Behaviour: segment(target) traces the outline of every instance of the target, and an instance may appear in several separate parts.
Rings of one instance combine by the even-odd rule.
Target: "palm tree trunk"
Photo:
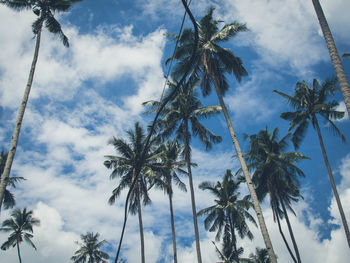
[[[5,190],[8,182],[12,165],[16,151],[17,146],[21,127],[24,114],[28,100],[33,80],[36,65],[39,53],[40,44],[41,36],[41,27],[40,27],[37,34],[34,54],[30,71],[26,87],[19,110],[15,126],[13,133],[11,142],[10,147],[7,158],[3,174],[1,177],[0,190],[0,213]]]
[[[339,196],[334,180],[332,173],[332,172],[325,149],[322,137],[318,123],[318,121],[315,115],[312,115],[313,121],[315,124],[317,130],[318,136],[324,159],[328,172],[331,185],[337,204],[340,214],[345,233],[349,248],[350,248],[350,234],[349,229],[345,215]]]
[[[301,263],[302,262],[300,256],[298,248],[293,232],[289,219],[288,214],[283,201],[280,198],[280,200],[285,217],[288,228],[293,245],[296,255],[298,262],[299,263]]]
[[[278,215],[276,214],[277,221],[279,230],[280,233],[286,246],[289,253],[295,263],[297,263],[297,261],[293,253],[290,248],[288,243],[281,228],[280,220]]]
[[[19,259],[19,263],[22,263],[20,252],[19,243],[18,241],[16,242],[18,255]]]
[[[234,255],[236,261],[239,262],[239,259],[237,251],[237,243],[236,245],[237,241],[235,235],[233,223],[232,219],[230,214],[228,215],[229,219],[229,223],[231,230],[231,239],[234,249],[235,253],[235,257]]]
[[[175,232],[174,217],[173,211],[172,196],[172,190],[170,189],[171,190],[169,194],[168,193],[169,198],[170,214],[171,221],[172,237],[174,260],[174,263],[177,263],[177,257],[176,240]]]
[[[200,247],[200,243],[198,227],[195,200],[194,192],[192,175],[191,168],[191,161],[190,154],[189,137],[188,120],[184,120],[185,126],[185,144],[184,148],[185,154],[185,158],[187,166],[188,172],[190,189],[191,199],[193,218],[194,227],[195,235],[196,247],[197,257],[198,263],[202,263]]]
[[[331,32],[324,14],[321,6],[319,0],[312,0],[314,7],[316,13],[323,33],[326,42],[335,71],[340,84],[341,91],[344,99],[348,114],[350,117],[350,90],[349,83],[346,77],[336,46]]]
[[[138,210],[139,228],[140,232],[141,248],[141,262],[144,263],[145,263],[145,254],[144,241],[143,224],[142,220],[141,205],[139,192],[137,190],[137,194]]]
[[[228,127],[234,146],[244,174],[250,193],[258,219],[259,224],[265,244],[267,250],[270,257],[271,263],[277,263],[277,259],[275,254],[273,248],[266,226],[264,218],[262,212],[252,181],[245,161],[243,157],[239,143],[237,139],[226,107],[223,100],[219,87],[218,82],[214,76],[213,78],[215,82],[215,87],[217,95],[225,117]]]

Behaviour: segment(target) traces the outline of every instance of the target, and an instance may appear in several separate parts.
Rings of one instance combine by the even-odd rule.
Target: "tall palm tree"
[[[167,194],[169,199],[170,215],[172,234],[173,251],[173,255],[174,263],[177,263],[177,259],[176,240],[174,219],[173,206],[173,182],[177,185],[179,189],[183,191],[187,191],[186,186],[179,177],[179,173],[188,174],[181,168],[186,165],[185,161],[180,158],[181,153],[183,149],[175,139],[171,141],[167,141],[163,146],[163,153],[161,156],[161,161],[162,171],[155,177],[152,183],[157,187],[163,189],[166,194]]]
[[[335,108],[339,104],[335,101],[330,101],[329,98],[337,89],[336,80],[333,79],[325,81],[321,86],[315,78],[311,89],[305,81],[296,83],[295,94],[291,96],[279,91],[273,90],[278,94],[287,99],[291,107],[296,110],[293,112],[285,112],[281,114],[281,118],[290,121],[290,125],[289,130],[294,130],[292,137],[293,143],[296,149],[300,146],[300,144],[306,133],[309,123],[311,122],[318,135],[320,145],[329,176],[332,188],[337,204],[341,217],[345,233],[349,247],[350,247],[350,234],[348,225],[336,187],[330,165],[328,159],[319,125],[317,116],[321,116],[330,126],[333,130],[335,134],[340,136],[345,143],[345,137],[337,127],[333,121],[344,117],[344,112],[337,111]]]
[[[213,232],[216,231],[216,240],[219,241],[222,234],[222,230],[224,230],[224,249],[227,242],[228,243],[233,246],[233,250],[235,257],[234,259],[238,262],[238,254],[236,232],[242,239],[246,236],[250,239],[254,238],[246,222],[246,219],[255,224],[256,226],[256,222],[248,210],[253,207],[252,202],[248,200],[248,195],[242,199],[239,199],[240,192],[238,192],[239,186],[242,181],[237,179],[234,179],[230,170],[227,170],[221,183],[219,180],[216,184],[207,181],[200,184],[199,188],[203,190],[207,190],[215,196],[215,204],[207,208],[202,209],[198,213],[199,216],[206,215],[204,222],[206,230]]]
[[[8,156],[0,184],[0,213],[1,211],[1,206],[10,173],[18,142],[21,127],[33,80],[36,65],[38,57],[41,38],[41,32],[44,25],[48,30],[50,32],[58,36],[62,41],[64,46],[68,47],[69,45],[68,39],[63,32],[59,23],[55,18],[53,14],[56,12],[64,12],[69,10],[72,4],[83,0],[5,0],[3,3],[12,9],[18,11],[32,9],[37,18],[32,25],[32,30],[36,38],[36,43],[31,67],[27,83],[22,101],[19,109],[15,127],[13,133]]]
[[[18,256],[19,258],[19,262],[22,263],[19,244],[24,240],[29,244],[36,250],[34,243],[30,239],[33,238],[33,226],[37,226],[41,223],[39,219],[33,217],[33,211],[29,211],[25,208],[21,210],[17,208],[11,212],[11,218],[6,220],[2,224],[2,228],[1,226],[0,231],[5,232],[11,232],[8,240],[1,245],[1,250],[6,250],[11,247],[17,247]]]
[[[230,119],[223,97],[229,86],[226,79],[226,73],[233,74],[238,81],[248,74],[242,63],[241,59],[234,54],[230,49],[220,47],[219,43],[226,42],[239,33],[247,30],[246,26],[237,22],[224,25],[220,30],[218,27],[219,21],[213,19],[213,14],[214,8],[212,7],[204,17],[199,22],[199,43],[194,62],[190,61],[191,55],[191,51],[195,43],[195,33],[190,29],[185,29],[179,40],[179,46],[175,53],[167,62],[174,59],[179,61],[172,73],[175,78],[179,77],[190,68],[192,76],[197,76],[201,78],[201,87],[203,95],[205,96],[210,94],[212,86],[214,87],[226,120],[230,134],[246,180],[258,219],[259,224],[266,247],[268,249],[271,260],[273,263],[277,262],[276,258],[263,216],[261,208],[253,186],[247,166],[243,157],[242,152]]]
[[[110,205],[114,204],[116,200],[124,189],[129,188],[134,180],[136,171],[138,168],[141,172],[136,184],[132,191],[130,200],[129,211],[133,215],[137,213],[139,221],[141,248],[141,255],[142,263],[145,263],[145,254],[141,202],[145,205],[149,204],[151,200],[148,194],[149,186],[148,188],[147,176],[152,175],[159,170],[160,165],[156,162],[162,153],[160,147],[156,146],[158,138],[154,137],[150,143],[150,147],[144,159],[140,158],[145,146],[146,135],[138,122],[135,125],[134,130],[130,130],[127,132],[130,142],[120,139],[113,138],[110,142],[121,156],[104,156],[108,159],[103,164],[109,169],[113,169],[113,170],[110,176],[111,179],[120,178],[119,185],[113,190],[112,195],[108,201]]]
[[[318,18],[321,29],[323,33],[332,62],[335,69],[336,75],[339,81],[340,86],[341,90],[347,110],[349,117],[350,115],[350,90],[349,83],[346,77],[346,75],[337,50],[333,37],[320,3],[319,0],[312,0],[316,14]]]
[[[87,234],[83,235],[83,234],[80,236],[82,241],[82,243],[81,243],[77,241],[76,242],[80,247],[76,252],[75,250],[74,256],[71,257],[71,260],[75,263],[108,263],[109,255],[101,250],[101,247],[105,245],[107,243],[105,240],[99,241],[99,233],[94,234],[93,232],[87,232]]]
[[[256,252],[255,254],[251,253],[249,256],[249,261],[246,262],[249,263],[269,263],[271,262],[269,258],[269,256],[267,250],[263,248],[264,249],[256,248]]]
[[[279,141],[279,131],[277,127],[270,133],[267,128],[253,135],[249,136],[249,151],[245,156],[250,169],[254,169],[253,180],[256,189],[257,195],[260,201],[264,200],[268,194],[270,198],[270,204],[273,212],[274,220],[277,221],[281,235],[291,256],[295,262],[301,263],[299,251],[289,219],[287,209],[295,213],[292,208],[291,203],[293,200],[295,202],[302,197],[299,191],[300,185],[298,178],[299,176],[304,177],[305,175],[301,169],[296,166],[298,162],[308,158],[297,152],[286,152],[288,145],[288,141],[291,134],[288,134]],[[280,225],[280,220],[285,217],[296,255],[296,259],[291,251],[282,231]]]
[[[203,106],[197,95],[195,90],[197,82],[193,77],[184,85],[180,89],[170,104],[164,108],[160,126],[165,137],[176,134],[176,138],[184,143],[184,147],[183,154],[186,162],[189,181],[193,219],[195,235],[197,257],[198,263],[202,263],[200,248],[200,244],[195,200],[191,164],[191,148],[190,146],[191,136],[198,136],[202,143],[203,142],[207,149],[211,148],[213,143],[218,143],[222,140],[220,136],[217,136],[204,126],[200,121],[220,112],[221,110],[220,106]],[[148,101],[143,104],[147,106],[151,106],[154,111],[161,103],[157,101]],[[176,85],[169,83],[169,95]]]
[[[6,188],[4,194],[3,203],[4,209],[12,208],[14,207],[16,203],[14,195],[7,189]],[[8,154],[3,151],[1,151],[0,156],[0,180],[3,173],[7,157]],[[9,177],[8,182],[8,183],[12,188],[16,188],[16,184],[21,181],[26,179],[22,178],[24,177]]]

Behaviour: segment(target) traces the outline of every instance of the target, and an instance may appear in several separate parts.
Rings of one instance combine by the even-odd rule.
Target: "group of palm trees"
[[[177,62],[172,72],[172,80],[167,80],[168,93],[159,101],[149,101],[144,103],[149,114],[156,113],[162,118],[154,124],[155,135],[147,136],[140,124],[136,123],[134,129],[127,132],[129,141],[122,139],[114,138],[110,141],[120,156],[106,156],[105,167],[112,169],[111,179],[119,178],[119,182],[108,202],[114,204],[124,188],[129,188],[130,203],[124,208],[132,214],[138,214],[140,231],[141,249],[141,262],[145,263],[145,250],[141,207],[150,203],[149,189],[153,187],[161,189],[169,196],[170,218],[171,224],[174,262],[177,262],[174,214],[172,202],[173,194],[173,183],[186,192],[186,186],[180,179],[179,174],[188,175],[196,246],[197,262],[202,263],[197,215],[205,215],[204,223],[207,230],[217,232],[215,240],[223,242],[221,250],[214,244],[220,258],[225,262],[256,262],[254,254],[249,259],[240,257],[244,249],[238,246],[237,233],[240,238],[253,238],[246,220],[259,227],[267,250],[257,250],[257,254],[262,255],[266,262],[278,262],[259,203],[268,195],[275,220],[278,224],[280,232],[293,261],[300,263],[301,258],[288,215],[288,210],[294,213],[292,203],[301,199],[299,177],[306,175],[295,165],[300,161],[309,158],[297,152],[286,152],[290,138],[296,150],[298,149],[310,121],[316,129],[349,246],[350,242],[349,230],[327,157],[318,121],[318,116],[323,117],[344,142],[345,138],[333,121],[343,117],[344,113],[334,110],[338,103],[329,99],[338,88],[335,80],[324,81],[321,85],[316,79],[310,88],[305,81],[296,83],[295,94],[289,95],[276,90],[275,92],[288,100],[289,104],[296,111],[282,113],[280,117],[290,121],[290,132],[279,140],[278,127],[271,132],[267,128],[247,137],[249,141],[249,151],[243,153],[238,142],[228,111],[223,98],[229,87],[226,75],[232,74],[238,82],[248,74],[241,59],[230,50],[219,45],[247,29],[246,25],[235,22],[218,27],[220,21],[213,19],[214,8],[210,8],[207,13],[198,23],[198,30],[186,29],[177,37],[179,45],[166,63],[173,61]],[[72,5],[82,0],[4,0],[0,2],[15,10],[31,9],[37,17],[32,26],[33,33],[37,37],[33,60],[24,96],[19,111],[8,154],[1,153],[0,211],[3,203],[5,208],[14,206],[14,196],[5,188],[9,184],[13,186],[23,177],[10,177],[10,171],[15,154],[21,126],[33,79],[38,56],[43,26],[60,38],[65,46],[69,46],[68,39],[64,34],[59,23],[54,17],[54,12],[68,11]],[[210,191],[215,197],[215,204],[198,212],[196,208],[192,168],[195,164],[191,160],[191,137],[198,137],[207,150],[215,144],[221,142],[221,137],[215,134],[200,121],[223,112],[241,168],[233,175],[229,169],[218,183],[204,182],[200,184],[200,189]],[[31,224],[20,230],[30,231],[23,233],[15,232],[0,248],[5,249],[17,245],[19,259],[21,263],[19,244],[23,238],[35,247],[30,240],[33,230],[31,225],[39,225],[39,220],[32,217],[32,211],[16,209],[11,214],[12,218],[3,222],[1,231],[9,231],[14,227],[20,225],[16,218],[29,218],[24,223]],[[318,0],[312,0],[330,51],[347,109],[349,112],[349,86],[339,60],[334,54],[335,46]],[[106,242],[98,242],[98,234],[88,233],[80,237],[83,241],[80,248],[71,259],[76,262],[85,262],[89,256],[91,262],[106,262],[108,255],[103,252],[96,254],[93,259],[87,247],[93,243],[97,252]],[[220,105],[203,106],[197,91],[198,87],[205,98],[214,88]],[[293,245],[293,252],[280,226],[280,221],[285,218]],[[240,199],[238,190],[242,182],[246,182],[250,194]],[[250,207],[255,210],[258,224],[250,212]]]

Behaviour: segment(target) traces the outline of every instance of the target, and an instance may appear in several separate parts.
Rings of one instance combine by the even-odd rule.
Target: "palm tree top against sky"
[[[23,262],[54,263],[69,262],[75,251],[75,241],[88,232],[100,233],[100,237],[108,242],[105,252],[114,255],[121,231],[127,187],[120,195],[112,207],[107,203],[112,192],[120,184],[119,177],[111,181],[108,177],[112,171],[104,167],[105,156],[120,156],[108,142],[113,136],[128,142],[128,130],[133,130],[137,121],[146,133],[154,115],[144,114],[143,101],[161,101],[165,79],[171,63],[165,64],[166,60],[172,56],[176,42],[168,34],[179,34],[184,11],[179,0],[135,1],[107,1],[86,0],[73,3],[67,12],[51,12],[69,41],[69,48],[65,47],[59,35],[52,34],[44,25],[41,34],[40,49],[31,91],[23,120],[15,157],[9,176],[26,178],[9,191],[15,196],[16,206],[31,209],[42,224],[34,229],[37,252],[23,243]],[[288,134],[289,122],[280,118],[280,113],[292,111],[286,100],[270,91],[277,90],[293,97],[296,82],[304,80],[311,89],[314,77],[321,84],[335,73],[312,1],[297,0],[241,1],[224,0],[218,1],[191,0],[190,9],[199,24],[213,6],[211,17],[215,24],[212,31],[221,31],[226,24],[235,23],[225,29],[226,34],[216,35],[215,42],[207,43],[208,51],[232,52],[235,58],[221,63],[204,64],[210,69],[223,70],[225,78],[216,79],[237,139],[244,153],[250,143],[244,140],[244,134],[256,134],[267,127],[278,128],[281,135]],[[303,263],[314,262],[341,263],[350,256],[336,202],[327,178],[327,171],[317,134],[310,123],[304,139],[296,151],[311,158],[297,164],[306,176],[300,178],[300,194],[305,198],[292,205],[297,216],[289,215],[296,240],[303,240],[304,247],[298,244]],[[13,130],[27,82],[37,38],[32,29],[33,22],[40,18],[30,8],[17,12],[0,1],[0,18],[7,23],[0,23],[0,151],[9,152]],[[198,188],[203,181],[220,182],[228,169],[235,173],[241,166],[237,159],[231,158],[235,154],[225,116],[219,114],[209,118],[199,118],[200,123],[223,140],[208,151],[198,137],[191,136],[191,162],[198,166],[191,166],[197,212],[215,203],[211,194]],[[146,260],[151,263],[171,262],[173,258],[172,233],[169,217],[169,198],[156,188],[151,188],[148,194],[153,203],[142,208]],[[196,255],[189,183],[185,175],[182,180],[186,185],[188,193],[174,187],[173,205],[177,255],[177,262],[196,262]],[[345,215],[349,215],[349,175],[350,151],[348,145],[330,131],[331,126],[320,117],[319,124],[329,162]],[[320,1],[339,53],[350,53],[349,0]],[[139,217],[129,214],[120,258],[132,262],[140,262]],[[278,262],[290,262],[291,258],[283,242],[267,200],[260,204]],[[220,104],[212,77],[201,66],[196,75],[200,83],[196,89],[202,106]],[[198,228],[203,263],[221,261],[212,242],[217,234],[205,230],[204,217],[198,217]],[[242,258],[248,258],[256,249],[265,247],[259,228],[251,227],[253,241],[238,239],[238,248],[244,247]],[[342,119],[332,120],[349,141],[350,135],[350,122],[346,113]],[[18,258],[16,248],[1,253],[1,261],[12,262]],[[346,109],[341,92],[335,91],[333,100],[340,104],[334,108],[341,112]],[[345,73],[349,78],[350,64],[349,58],[341,58]],[[11,210],[1,209],[0,224],[10,216]],[[247,185],[239,184],[242,196],[248,194]],[[192,28],[192,24],[186,15],[183,29]],[[228,34],[235,24],[241,29],[237,34]],[[45,233],[55,233],[55,239],[47,240]],[[0,241],[6,242],[8,235],[1,232]],[[169,80],[176,84],[177,76],[171,74]],[[230,65],[232,60],[239,70],[233,71]],[[171,71],[177,68],[177,60],[173,60]],[[187,55],[180,41],[178,50]],[[49,0],[44,3],[67,3]],[[218,249],[222,250],[222,243],[216,242]],[[283,232],[288,240],[289,236],[286,228]]]

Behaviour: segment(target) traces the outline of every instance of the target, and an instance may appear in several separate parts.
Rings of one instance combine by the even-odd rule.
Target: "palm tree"
[[[212,240],[212,242],[214,245],[217,253],[221,261],[216,263],[238,263],[245,262],[243,258],[240,257],[242,253],[243,255],[244,249],[241,247],[235,251],[230,240],[228,239],[229,240],[223,242],[223,243],[221,251]]]
[[[214,8],[212,7],[204,17],[199,22],[199,43],[194,62],[190,61],[191,55],[191,51],[195,45],[195,33],[190,29],[185,30],[179,40],[179,46],[175,53],[167,62],[173,59],[180,60],[172,72],[175,79],[181,76],[190,69],[192,76],[198,76],[201,80],[201,87],[203,95],[205,96],[210,94],[213,85],[217,95],[226,120],[230,134],[246,180],[258,219],[263,238],[271,259],[273,263],[277,262],[263,216],[261,208],[253,186],[247,166],[243,157],[242,152],[230,119],[223,97],[229,86],[227,82],[225,73],[233,74],[238,81],[248,74],[242,63],[241,59],[228,49],[218,46],[222,42],[226,42],[239,33],[247,30],[246,25],[235,22],[225,25],[219,30],[218,25],[221,21],[213,20],[213,14]]]
[[[273,90],[278,94],[287,99],[291,107],[296,110],[293,112],[285,112],[281,114],[281,118],[290,121],[290,125],[289,130],[294,130],[292,137],[292,141],[296,149],[299,147],[301,142],[304,137],[310,121],[317,132],[324,159],[328,172],[333,192],[338,206],[349,247],[350,247],[350,234],[348,225],[336,187],[326,152],[318,121],[317,116],[321,116],[330,126],[333,130],[335,134],[340,136],[345,143],[345,138],[344,136],[332,120],[342,119],[345,113],[335,110],[335,108],[339,104],[335,101],[329,101],[329,97],[337,90],[336,80],[333,79],[325,81],[321,86],[315,78],[311,89],[305,81],[296,83],[295,94],[291,96],[279,91]]]
[[[68,11],[73,3],[78,2],[83,0],[5,0],[3,3],[7,6],[17,11],[28,9],[32,9],[37,18],[32,25],[33,32],[36,37],[36,43],[31,67],[27,83],[22,101],[19,109],[17,118],[11,141],[10,148],[1,181],[0,188],[0,213],[1,211],[1,206],[10,173],[18,142],[22,122],[33,80],[36,65],[38,57],[42,30],[43,25],[52,33],[58,36],[67,48],[69,45],[68,39],[64,34],[59,23],[55,18],[53,14],[55,12],[61,12]]]
[[[265,249],[256,248],[256,252],[255,254],[251,253],[249,256],[249,261],[246,262],[249,263],[269,263],[271,262],[269,258],[268,251]]]
[[[179,177],[178,173],[187,174],[182,168],[187,163],[180,159],[180,155],[183,149],[176,140],[171,141],[167,141],[163,146],[163,153],[161,156],[161,166],[163,167],[163,171],[156,176],[153,184],[157,187],[163,189],[166,194],[168,195],[169,199],[170,214],[172,234],[173,252],[174,263],[177,263],[177,257],[176,242],[175,229],[173,208],[173,204],[172,200],[173,196],[173,182],[178,186],[181,191],[187,191],[186,186]]]
[[[321,29],[323,33],[332,62],[335,69],[336,75],[339,81],[341,91],[343,95],[344,100],[347,110],[349,117],[350,115],[350,90],[349,83],[346,77],[343,66],[340,59],[333,37],[320,3],[319,0],[312,0],[314,7],[316,13],[320,24]]]
[[[300,185],[298,176],[306,177],[303,171],[296,166],[297,162],[308,158],[297,152],[286,152],[288,145],[288,140],[291,134],[288,134],[279,141],[279,131],[276,127],[273,132],[269,132],[267,128],[256,134],[249,136],[250,143],[248,152],[245,156],[249,164],[249,169],[254,169],[253,180],[259,200],[263,201],[268,194],[270,198],[270,203],[273,213],[274,219],[278,224],[280,232],[290,254],[294,261],[300,263],[301,261],[299,252],[288,216],[287,209],[291,211],[295,214],[291,206],[292,201],[296,202],[302,197],[299,191]],[[280,221],[284,216],[286,221],[293,244],[297,259],[293,255],[281,229]]]
[[[201,141],[203,142],[207,149],[211,148],[213,143],[218,143],[222,140],[220,136],[217,136],[199,122],[202,119],[208,118],[214,114],[218,114],[221,110],[220,106],[203,106],[201,102],[198,98],[195,90],[197,82],[193,77],[184,85],[180,89],[170,104],[164,108],[162,115],[163,117],[160,123],[161,129],[162,127],[163,136],[167,137],[175,133],[178,140],[184,142],[184,147],[183,154],[185,158],[189,180],[191,200],[196,245],[197,258],[199,263],[202,262],[200,250],[199,233],[198,229],[196,208],[191,166],[191,149],[190,145],[191,137],[190,126],[193,136],[198,136]],[[144,103],[144,105],[153,107],[154,111],[161,103],[157,101],[149,101]],[[175,88],[175,85],[169,83],[170,89],[169,95],[171,94],[171,90]]]
[[[1,245],[1,250],[6,250],[11,247],[17,247],[18,256],[19,258],[19,262],[22,263],[20,252],[20,248],[19,244],[24,240],[32,246],[36,250],[34,243],[30,240],[33,238],[33,226],[37,226],[41,223],[39,219],[33,217],[33,211],[27,211],[26,207],[22,211],[18,208],[11,211],[11,218],[6,220],[2,224],[2,228],[1,226],[0,231],[5,232],[11,232],[8,240]]]
[[[136,184],[131,193],[130,204],[128,209],[131,214],[138,214],[140,232],[141,248],[141,255],[142,263],[145,263],[145,255],[144,240],[142,216],[141,205],[141,200],[145,206],[151,202],[148,192],[149,189],[146,176],[150,175],[154,176],[154,172],[159,171],[160,165],[156,162],[162,153],[160,147],[156,147],[156,143],[158,142],[158,138],[155,137],[151,140],[149,149],[144,159],[141,158],[141,155],[144,150],[146,137],[142,128],[137,121],[135,124],[134,130],[130,130],[127,132],[129,139],[129,143],[121,139],[113,138],[110,142],[121,156],[104,156],[108,159],[103,164],[109,169],[113,169],[113,170],[110,176],[111,179],[120,178],[119,185],[113,190],[112,195],[108,201],[110,205],[114,204],[116,200],[124,189],[129,188],[134,180],[135,176],[137,170],[141,171],[140,175]]]
[[[14,195],[7,189],[6,188],[4,194],[3,203],[4,209],[13,208],[15,205],[16,204]],[[7,157],[8,154],[3,151],[1,151],[0,156],[0,180],[4,169]],[[16,188],[16,184],[21,181],[26,179],[22,178],[24,177],[9,177],[8,182],[8,183],[11,187]]]
[[[87,232],[87,234],[83,235],[82,233],[81,237],[82,243],[76,242],[80,247],[76,252],[75,250],[74,256],[71,257],[71,260],[75,263],[108,263],[109,255],[106,253],[100,250],[102,246],[103,246],[107,243],[105,240],[99,241],[99,233],[94,234],[93,232]]]
[[[248,200],[248,195],[242,199],[239,199],[240,192],[238,192],[239,186],[242,180],[234,179],[230,170],[227,170],[221,183],[219,180],[216,184],[207,181],[200,184],[199,188],[203,190],[207,190],[215,196],[215,204],[207,208],[202,209],[198,212],[198,216],[207,215],[204,221],[205,229],[212,232],[217,231],[216,240],[219,241],[222,234],[222,230],[224,230],[224,249],[228,242],[233,246],[233,250],[235,257],[234,259],[238,262],[238,251],[237,247],[236,230],[241,239],[246,236],[250,239],[254,239],[246,222],[246,219],[257,225],[254,219],[248,211],[253,206],[252,202]]]

